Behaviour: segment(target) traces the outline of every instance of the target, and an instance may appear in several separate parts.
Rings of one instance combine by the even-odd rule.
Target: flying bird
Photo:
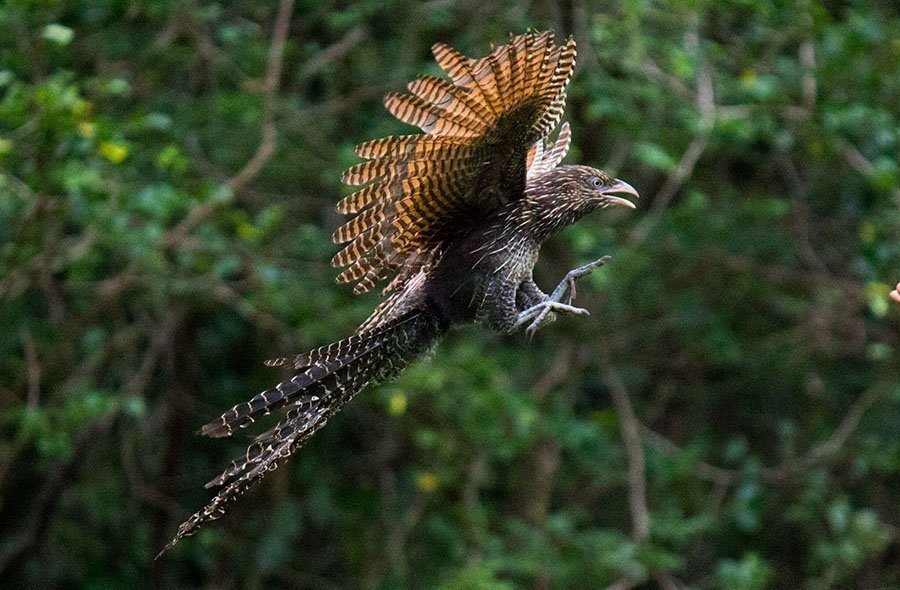
[[[229,410],[200,430],[209,437],[226,437],[272,411],[281,413],[281,421],[255,438],[246,453],[205,486],[222,488],[207,505],[183,523],[165,550],[206,523],[220,517],[231,502],[306,443],[337,412],[361,390],[397,375],[411,362],[431,349],[452,325],[479,322],[506,334],[526,325],[529,336],[561,314],[587,315],[587,311],[572,305],[576,280],[604,264],[608,256],[569,272],[549,296],[536,285],[531,274],[544,240],[591,212],[611,205],[636,206],[626,198],[639,196],[632,186],[592,167],[560,164],[570,147],[570,129],[564,122],[553,142],[546,143],[561,119],[577,53],[573,38],[558,46],[551,32],[517,35],[482,59],[468,59],[444,43],[431,48],[437,63],[449,79],[424,75],[408,84],[408,93],[389,94],[383,103],[396,118],[425,132],[366,141],[356,147],[356,154],[365,160],[344,172],[342,182],[360,188],[337,203],[337,210],[352,217],[333,234],[334,242],[346,245],[333,257],[333,265],[344,268],[336,281],[354,284],[354,293],[365,293],[384,281],[383,300],[352,336],[302,354],[268,361],[269,366],[289,367],[295,375]]]

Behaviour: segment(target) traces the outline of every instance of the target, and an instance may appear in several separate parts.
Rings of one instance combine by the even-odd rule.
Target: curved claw
[[[556,320],[556,315],[545,308],[532,322],[525,330],[526,334],[529,339],[533,339],[535,333],[543,327],[552,323]]]

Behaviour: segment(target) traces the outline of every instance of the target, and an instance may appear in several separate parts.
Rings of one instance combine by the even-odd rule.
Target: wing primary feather
[[[423,135],[403,135],[363,142],[356,147],[356,154],[367,161],[350,167],[343,175],[344,182],[361,188],[339,200],[338,211],[354,216],[334,232],[335,242],[346,244],[333,258],[333,264],[344,268],[337,280],[342,283],[355,283],[354,293],[369,291],[381,280],[388,281],[384,293],[405,289],[406,283],[434,264],[448,241],[473,224],[472,214],[488,216],[502,203],[522,197],[526,180],[559,164],[566,152],[570,138],[568,127],[563,126],[555,142],[545,146],[544,140],[562,118],[568,82],[573,72],[576,54],[574,39],[557,45],[551,32],[529,33],[511,37],[507,44],[493,48],[485,57],[469,59],[448,45],[439,43],[431,48],[438,65],[450,80],[425,75],[407,84],[409,94],[390,94],[384,104],[398,119],[423,129]],[[390,317],[388,307],[379,315]]]

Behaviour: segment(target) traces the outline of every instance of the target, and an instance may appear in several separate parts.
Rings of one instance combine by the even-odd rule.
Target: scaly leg
[[[596,269],[604,265],[612,257],[604,256],[597,260],[572,270],[571,269],[550,295],[546,301],[521,312],[517,321],[517,327],[534,317],[532,322],[526,330],[527,335],[531,337],[546,323],[550,313],[554,310],[579,315],[589,315],[589,311],[570,305],[577,294],[575,284],[576,280],[590,274]]]

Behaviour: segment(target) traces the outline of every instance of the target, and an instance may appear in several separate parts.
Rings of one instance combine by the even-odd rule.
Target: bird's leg
[[[565,300],[566,304],[571,304],[577,294],[575,283],[576,280],[590,274],[596,269],[602,266],[611,259],[611,256],[606,255],[597,260],[585,265],[569,271],[550,296],[550,300],[563,301],[563,297],[568,291],[568,296]]]
[[[576,280],[590,274],[596,269],[604,265],[612,257],[604,256],[597,260],[569,271],[563,279],[549,296],[546,301],[520,313],[517,326],[521,325],[533,317],[534,319],[525,332],[531,337],[549,321],[551,311],[561,311],[578,315],[589,315],[588,311],[581,308],[573,307],[571,304],[577,294],[575,284]],[[553,304],[565,305],[565,309],[553,306]]]

